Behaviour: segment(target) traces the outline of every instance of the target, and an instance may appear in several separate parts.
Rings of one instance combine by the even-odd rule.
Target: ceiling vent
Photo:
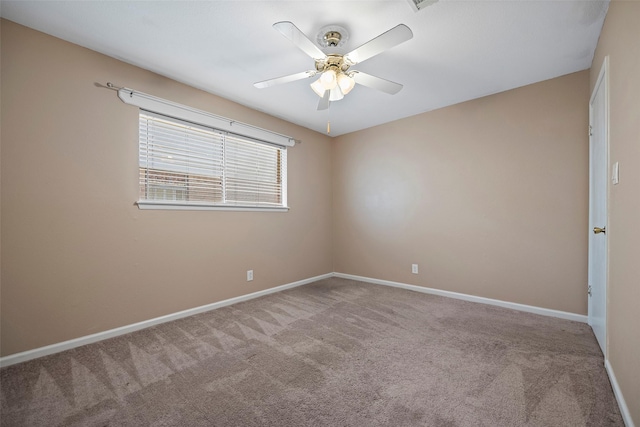
[[[415,13],[437,2],[439,0],[407,0],[411,5]]]

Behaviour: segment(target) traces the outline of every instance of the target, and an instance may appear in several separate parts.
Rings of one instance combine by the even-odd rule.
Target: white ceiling
[[[589,68],[608,6],[608,1],[528,1],[442,0],[416,13],[407,0],[383,1],[241,1],[3,1],[0,7],[2,17],[144,68],[319,132],[324,132],[329,117],[333,137],[420,113]],[[351,37],[340,53],[346,53],[401,22],[413,30],[414,38],[352,68],[403,84],[404,88],[397,95],[390,95],[359,85],[341,101],[333,102],[328,111],[317,111],[318,96],[309,88],[312,78],[264,89],[254,88],[254,82],[315,68],[313,61],[271,26],[277,21],[291,21],[311,39],[326,25],[340,25],[349,31]],[[112,82],[126,87],[128,81]]]

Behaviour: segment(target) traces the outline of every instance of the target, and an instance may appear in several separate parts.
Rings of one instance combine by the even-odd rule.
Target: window
[[[222,207],[255,209],[260,208],[271,209],[286,208],[286,175],[287,159],[285,147],[233,133],[146,111],[140,109],[139,120],[139,174],[140,192],[138,206],[148,208],[161,207],[165,208],[178,207],[201,208]]]

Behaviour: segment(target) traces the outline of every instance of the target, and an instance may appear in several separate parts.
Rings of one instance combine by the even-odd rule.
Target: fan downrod
[[[329,31],[324,35],[323,39],[328,47],[335,47],[339,44],[342,37],[341,33],[337,31]]]

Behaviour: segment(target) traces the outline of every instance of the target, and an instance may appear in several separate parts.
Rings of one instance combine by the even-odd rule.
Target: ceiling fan
[[[280,84],[321,75],[311,86],[320,99],[317,110],[324,110],[328,108],[331,101],[336,101],[341,99],[352,90],[356,83],[391,94],[395,94],[402,89],[403,85],[349,68],[404,42],[414,37],[412,32],[405,24],[400,24],[369,41],[347,54],[340,54],[336,53],[326,54],[291,22],[285,21],[273,24],[274,28],[315,61],[315,69],[255,83],[256,88],[265,88]],[[327,48],[335,48],[343,45],[348,37],[348,33],[344,28],[337,26],[326,26],[318,35],[319,44]]]

